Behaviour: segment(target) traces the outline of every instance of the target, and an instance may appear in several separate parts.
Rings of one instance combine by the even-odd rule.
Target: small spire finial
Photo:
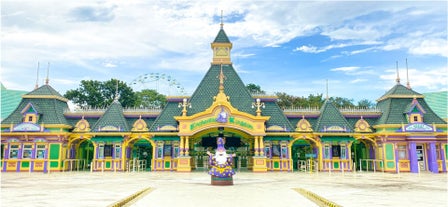
[[[223,10],[221,10],[221,21],[220,26],[222,30],[223,28]]]
[[[326,100],[329,100],[328,89],[328,79],[326,79]]]
[[[406,65],[407,79],[407,88],[410,89],[411,89],[409,78],[408,67],[407,57],[406,59]]]
[[[40,65],[38,61],[37,68],[37,76],[36,80],[35,89],[39,88],[38,87],[39,75],[39,69]]]
[[[49,73],[50,63],[48,62],[47,70],[47,74],[46,78],[45,83],[47,86],[49,83]]]
[[[400,84],[400,80],[398,66],[398,61],[396,61],[396,71],[397,75],[396,82],[398,84]]]

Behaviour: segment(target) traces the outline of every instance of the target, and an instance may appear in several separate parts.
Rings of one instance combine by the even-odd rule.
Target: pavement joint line
[[[129,206],[147,194],[153,190],[155,189],[148,187],[133,194],[112,204],[107,207],[120,207]]]
[[[326,199],[310,191],[306,190],[302,188],[293,188],[293,190],[294,190],[302,195],[312,201],[318,205],[322,207],[342,207],[342,206]]]

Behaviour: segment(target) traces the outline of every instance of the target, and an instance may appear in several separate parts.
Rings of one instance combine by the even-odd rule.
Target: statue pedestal
[[[266,157],[253,157],[253,172],[267,172]]]
[[[233,177],[221,177],[213,176],[212,174],[211,179],[211,185],[216,185],[220,186],[233,185]]]
[[[187,156],[189,157],[178,157],[177,170],[177,172],[191,172],[191,157]]]

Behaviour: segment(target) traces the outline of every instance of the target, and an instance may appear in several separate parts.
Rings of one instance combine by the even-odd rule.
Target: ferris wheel
[[[185,90],[181,84],[176,80],[172,77],[163,73],[147,73],[149,74],[144,74],[139,76],[130,83],[130,85],[134,87],[134,89],[140,90],[145,89],[153,89],[157,91],[158,93],[166,95],[173,95],[170,93],[174,93],[178,95],[184,95],[186,94]]]

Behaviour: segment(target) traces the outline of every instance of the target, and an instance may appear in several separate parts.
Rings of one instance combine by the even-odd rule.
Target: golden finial
[[[223,74],[222,63],[220,66],[220,73],[218,77],[216,78],[219,78],[220,83],[219,88],[219,92],[224,92],[224,79],[228,78]]]

